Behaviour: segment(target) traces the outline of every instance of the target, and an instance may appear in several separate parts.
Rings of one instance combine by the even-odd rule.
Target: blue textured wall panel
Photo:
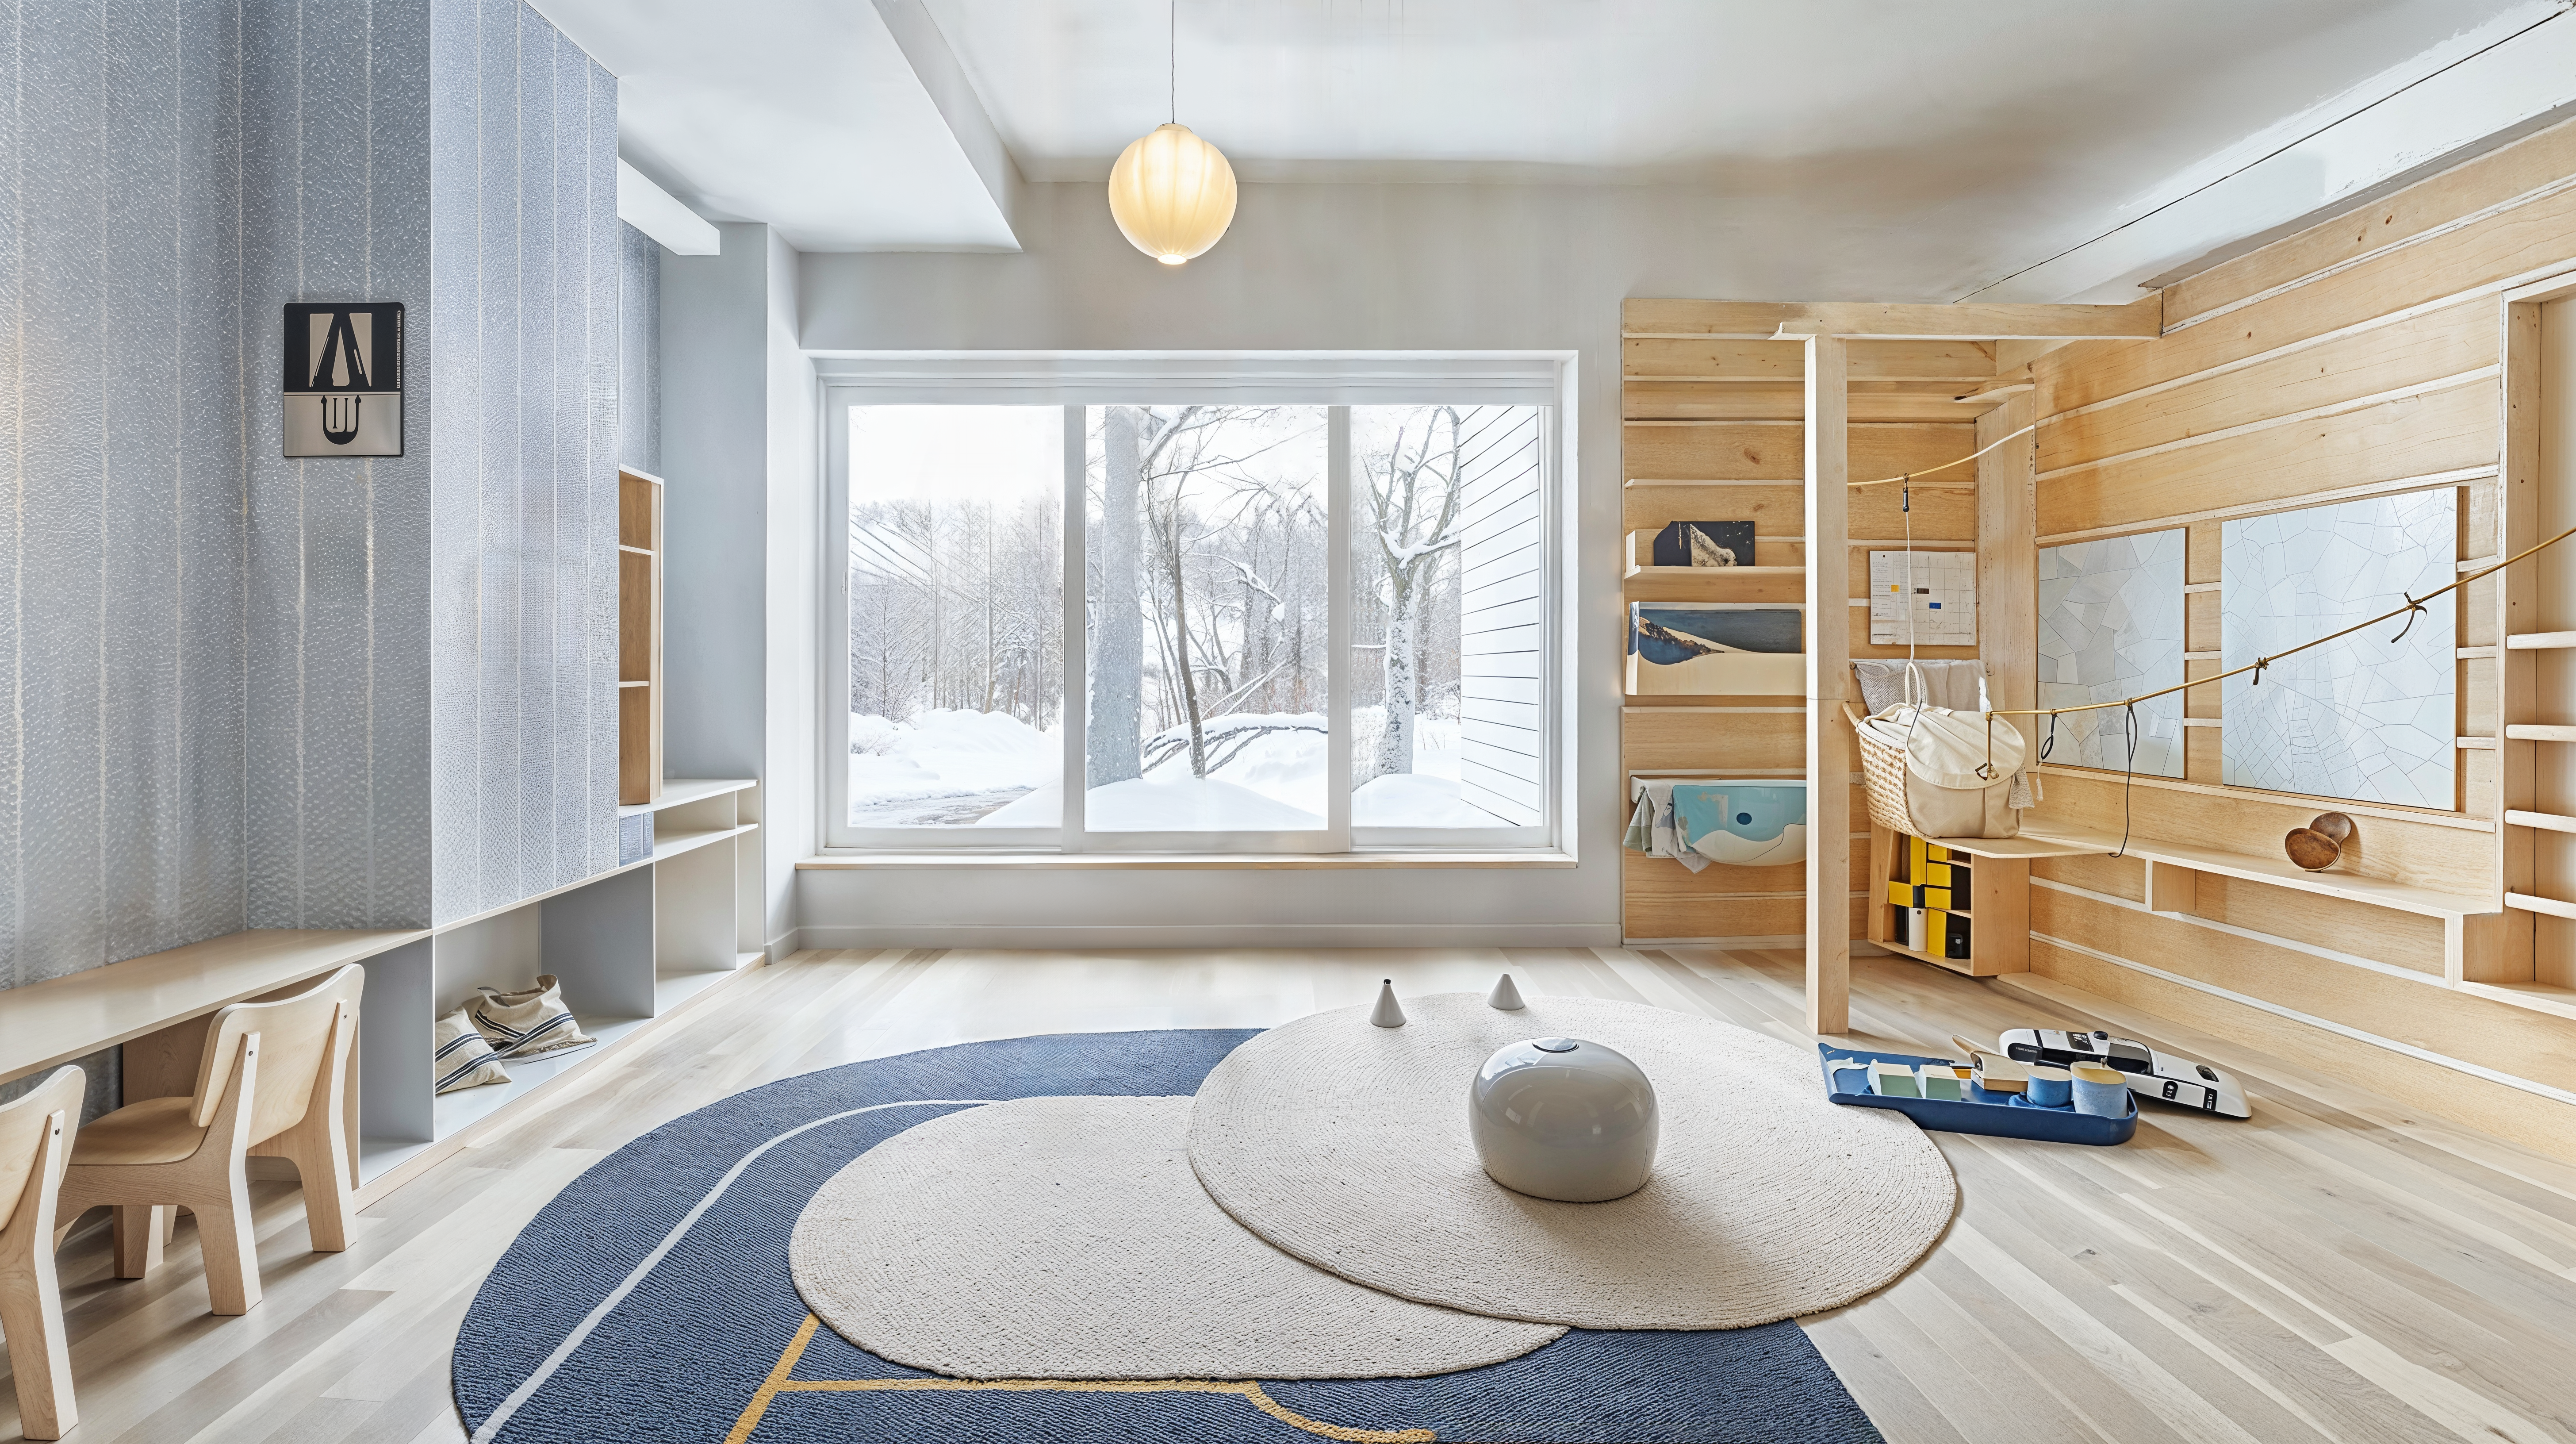
[[[22,735],[19,858],[23,891],[16,971],[21,982],[52,977],[104,961],[100,755],[103,539],[101,528],[106,347],[101,322],[109,287],[103,268],[105,191],[117,182],[100,119],[107,75],[96,10],[28,2],[18,15],[23,73],[18,105],[25,127],[23,155],[45,157],[42,165],[22,165],[20,263],[25,278],[20,323],[23,454],[33,463],[21,479],[18,674]]]
[[[622,860],[614,823],[619,725],[615,682],[618,674],[618,573],[612,557],[617,538],[619,438],[630,404],[624,393],[621,367],[624,254],[621,223],[616,216],[616,79],[585,55],[580,57],[588,119],[585,213],[588,242],[590,420],[592,489],[587,500],[588,533],[610,564],[588,573],[588,699],[586,798],[602,799],[602,813],[584,819],[591,867],[613,866]]]
[[[359,458],[318,458],[292,462],[300,483],[301,619],[300,882],[296,926],[331,928],[361,926],[376,916],[370,892],[369,713],[372,652],[369,511],[372,461]],[[276,317],[285,301],[369,300],[379,295],[371,269],[371,53],[357,7],[331,0],[304,0],[298,59],[302,92],[296,120],[297,225],[290,241],[297,262],[292,296],[264,298],[257,314]]]
[[[178,463],[172,509],[178,541],[171,586],[177,614],[176,829],[181,850],[175,905],[161,914],[160,948],[236,931],[244,926],[244,491],[247,475],[243,420],[244,372],[241,224],[240,30],[235,6],[200,2],[179,7],[175,51],[179,106],[173,141],[178,155],[176,225],[178,390],[175,400]]]
[[[562,541],[556,521],[558,440],[555,423],[561,412],[555,261],[560,251],[554,195],[554,31],[542,18],[514,2],[517,24],[517,267],[519,300],[516,322],[519,378],[517,529],[520,554],[518,652],[512,659],[519,745],[512,834],[517,844],[517,869],[510,888],[520,896],[554,886],[554,784],[556,601]]]
[[[252,926],[297,926],[302,916],[302,697],[302,464],[283,459],[277,368],[283,328],[279,306],[297,296],[301,71],[297,61],[300,6],[279,6],[245,24],[240,82],[242,112],[242,397],[247,475],[245,817],[248,852],[246,914]]]
[[[478,121],[482,147],[479,348],[483,357],[478,488],[482,502],[478,543],[481,607],[478,646],[480,867],[474,911],[519,895],[521,845],[517,800],[520,772],[519,696],[520,602],[524,556],[513,533],[519,518],[519,410],[524,403],[518,353],[519,282],[518,181],[518,0],[480,0],[480,91]]]
[[[429,309],[431,393],[446,443],[432,454],[430,641],[433,918],[441,921],[474,912],[480,891],[480,782],[476,761],[481,723],[478,647],[481,451],[474,431],[483,389],[479,250],[482,219],[476,102],[480,84],[480,13],[474,0],[444,0],[430,8],[432,134],[430,155],[433,302]]]
[[[103,390],[100,399],[102,462],[97,479],[101,546],[94,585],[100,611],[97,662],[101,944],[108,957],[156,951],[169,931],[160,920],[176,909],[180,817],[177,748],[178,599],[173,589],[179,541],[171,499],[179,482],[177,413],[180,300],[174,241],[178,154],[173,142],[180,93],[168,32],[168,10],[136,0],[112,0],[98,9],[104,66],[96,117],[111,173],[102,177],[100,251]]]
[[[19,777],[23,754],[15,709],[0,709],[0,988],[34,979],[32,972],[21,977],[20,920],[23,896]],[[0,285],[0,357],[0,369],[10,384],[0,385],[0,436],[23,436],[26,424],[16,372],[16,343],[23,334],[22,284]],[[0,45],[0,97],[10,103],[0,104],[0,156],[22,156],[27,133],[20,122],[23,71],[19,45]],[[13,181],[0,212],[0,259],[12,274],[26,277],[25,188],[16,182],[22,166],[0,170]],[[14,606],[0,607],[0,656],[15,672],[23,638]],[[24,447],[0,445],[0,484],[11,497],[21,495],[25,477],[21,470]],[[15,598],[20,590],[19,548],[0,545],[0,597]],[[10,0],[6,10],[14,26],[22,0]]]
[[[370,208],[372,286],[377,297],[406,303],[406,455],[370,461],[371,568],[377,605],[371,610],[370,811],[372,920],[379,925],[423,925],[432,919],[431,691],[432,681],[432,481],[440,401],[429,364],[437,345],[432,283],[432,7],[415,4],[377,4],[369,19],[373,46],[370,167],[376,200]]]
[[[519,0],[288,0],[242,8],[230,0],[0,1],[0,186],[1,433],[20,438],[0,459],[20,517],[0,556],[0,653],[23,702],[0,719],[0,988],[253,926],[405,926],[477,911],[597,872],[615,861],[613,458],[633,408],[619,315],[625,254],[613,220],[614,82]],[[406,456],[293,462],[281,456],[278,354],[283,303],[346,298],[406,302]]]
[[[659,426],[659,269],[661,246],[643,233],[620,222],[617,226],[620,255],[618,307],[619,423],[616,459],[659,476],[662,472]],[[608,85],[608,104],[614,110],[614,80]]]

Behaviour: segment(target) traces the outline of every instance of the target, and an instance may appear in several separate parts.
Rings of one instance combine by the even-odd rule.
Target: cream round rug
[[[1475,993],[1403,998],[1407,1027],[1371,1027],[1364,1007],[1315,1014],[1251,1038],[1207,1075],[1191,1118],[1188,1156],[1202,1185],[1237,1221],[1285,1251],[1371,1288],[1453,1309],[1596,1329],[1717,1329],[1749,1326],[1840,1306],[1892,1282],[1934,1244],[1952,1216],[1956,1184],[1939,1150],[1901,1114],[1827,1103],[1814,1052],[1724,1023],[1649,1006],[1588,998],[1531,997],[1524,1012],[1494,1011]],[[1553,1203],[1510,1192],[1485,1176],[1468,1136],[1468,1094],[1479,1065],[1503,1044],[1553,1034],[1591,1039],[1628,1055],[1655,1085],[1661,1120],[1659,1157],[1647,1186],[1618,1201]]]
[[[789,1257],[797,1291],[823,1321],[859,1347],[903,1365],[972,1379],[1274,1379],[1427,1376],[1515,1358],[1559,1337],[1564,1329],[1431,1307],[1360,1287],[1278,1252],[1228,1218],[1196,1183],[1186,1157],[1189,1097],[1038,1097],[966,1109],[918,1125],[860,1155],[818,1191],[794,1228]]]

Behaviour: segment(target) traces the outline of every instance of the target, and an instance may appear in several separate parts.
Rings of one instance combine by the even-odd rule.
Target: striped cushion
[[[532,988],[505,993],[481,987],[481,997],[469,1007],[473,1020],[496,1053],[505,1058],[523,1058],[591,1045],[596,1040],[582,1033],[562,999],[559,979],[550,974],[540,976]]]
[[[433,1075],[435,1092],[442,1094],[487,1084],[509,1082],[509,1075],[463,1007],[437,1021],[434,1034]]]

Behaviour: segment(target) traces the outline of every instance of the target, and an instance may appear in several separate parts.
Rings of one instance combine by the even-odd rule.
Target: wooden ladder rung
[[[2562,742],[2576,742],[2576,725],[2550,724],[2508,724],[2503,731],[2507,740]]]
[[[2505,821],[2510,825],[2568,833],[2576,833],[2576,816],[2525,810],[2506,810]]]
[[[2525,911],[2550,915],[2570,919],[2576,919],[2576,903],[2572,903],[2517,893],[2507,892],[2504,899],[2507,907]]]
[[[2510,650],[2538,650],[2576,648],[2576,631],[2555,631],[2549,632],[2511,635],[2506,638],[2506,647]]]

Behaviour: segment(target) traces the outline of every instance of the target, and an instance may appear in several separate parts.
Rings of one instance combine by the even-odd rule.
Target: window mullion
[[[1063,714],[1059,731],[1063,740],[1062,777],[1061,848],[1067,852],[1085,851],[1088,688],[1087,647],[1087,567],[1086,408],[1079,405],[1064,406],[1061,641]]]
[[[1336,404],[1328,409],[1327,575],[1328,579],[1328,707],[1327,850],[1345,852],[1352,848],[1352,771],[1350,617],[1352,486],[1352,435],[1350,407]]]

